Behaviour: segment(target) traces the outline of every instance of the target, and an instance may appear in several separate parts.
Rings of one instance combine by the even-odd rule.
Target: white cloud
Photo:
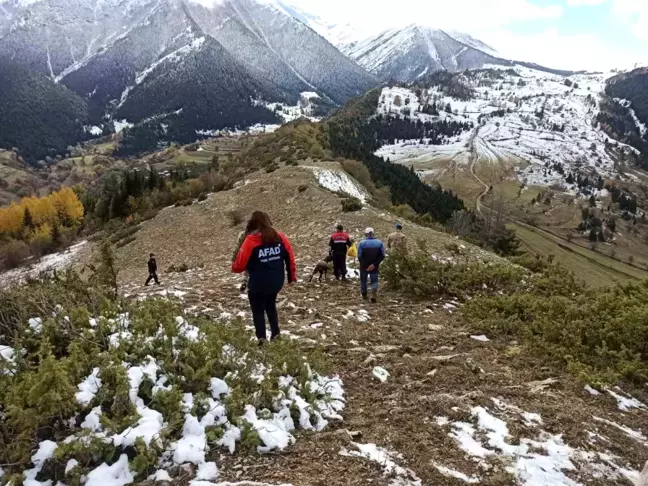
[[[569,7],[590,6],[599,5],[608,2],[608,0],[567,0],[567,4]]]
[[[496,48],[504,56],[510,59],[533,62],[553,68],[573,70],[606,70],[614,68],[630,68],[637,64],[648,64],[648,51],[637,56],[637,52],[627,51],[620,52],[611,48],[596,35],[564,35],[554,28],[549,28],[538,34],[516,34],[506,30],[494,31],[489,34],[484,34],[481,39]]]
[[[521,21],[559,18],[564,11],[560,5],[539,6],[527,0],[446,0],[375,0],[287,0],[287,2],[307,11],[320,16],[325,20],[338,23],[351,23],[362,35],[370,35],[392,27],[401,27],[412,23],[470,32],[486,29],[495,29]]]
[[[612,0],[612,12],[630,25],[633,33],[637,39],[648,40],[648,0]]]

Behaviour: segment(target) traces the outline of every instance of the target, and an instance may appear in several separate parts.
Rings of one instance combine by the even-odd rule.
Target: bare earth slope
[[[378,235],[385,238],[391,232],[397,217],[367,206],[360,212],[342,214],[341,209],[341,198],[329,190],[318,186],[316,172],[324,179],[333,181],[324,184],[338,184],[335,174],[342,174],[344,182],[354,183],[334,162],[294,168],[284,168],[270,174],[263,173],[253,174],[240,188],[211,195],[207,201],[183,208],[169,208],[164,210],[153,220],[144,224],[137,234],[137,240],[118,252],[120,263],[124,266],[123,277],[126,281],[136,280],[141,274],[141,262],[152,251],[156,253],[161,269],[184,263],[191,267],[203,263],[206,271],[226,268],[229,263],[235,241],[244,224],[232,226],[228,213],[237,210],[247,217],[255,210],[260,209],[270,214],[276,227],[288,235],[296,249],[298,264],[301,268],[315,263],[326,255],[329,236],[340,221],[348,228],[353,238],[358,240],[367,226],[374,226]],[[453,237],[411,224],[408,228],[408,235],[413,245],[417,239],[425,239],[432,252],[451,254],[444,248],[448,243],[458,241]],[[494,255],[466,244],[467,253],[487,259],[498,259]],[[356,183],[347,190],[357,187],[359,192],[364,190]]]
[[[117,251],[122,291],[130,296],[173,295],[181,298],[188,308],[246,327],[253,336],[247,300],[238,291],[238,277],[229,274],[232,247],[243,224],[233,226],[228,212],[237,210],[246,215],[256,208],[271,213],[278,228],[289,235],[296,250],[300,281],[282,292],[279,305],[284,339],[299,339],[306,347],[322,346],[334,370],[344,379],[347,405],[341,429],[299,438],[297,445],[281,453],[256,457],[220,456],[221,481],[260,481],[264,484],[405,486],[481,484],[486,485],[631,485],[648,454],[648,410],[639,405],[621,410],[617,400],[624,404],[620,390],[594,395],[579,382],[525,357],[517,347],[473,335],[461,318],[459,302],[414,302],[392,293],[382,293],[379,305],[365,305],[358,297],[357,278],[347,285],[332,281],[320,283],[306,281],[313,264],[325,254],[330,229],[341,220],[356,239],[363,228],[371,224],[383,238],[396,218],[387,213],[368,207],[357,213],[340,213],[340,196],[319,186],[317,180],[334,189],[333,179],[363,190],[330,163],[311,167],[283,168],[271,174],[254,174],[238,189],[211,195],[208,200],[189,207],[167,209],[142,226],[135,241]],[[423,238],[436,258],[451,258],[445,247],[456,238],[406,223],[410,243]],[[158,258],[163,287],[142,288],[147,254],[153,250]],[[467,244],[462,246],[467,259],[499,259]],[[185,273],[165,273],[166,267],[186,263],[191,269]],[[390,373],[384,384],[373,375],[377,365]]]

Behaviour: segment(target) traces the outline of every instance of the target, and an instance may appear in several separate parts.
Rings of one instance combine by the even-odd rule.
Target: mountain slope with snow
[[[451,33],[418,25],[411,25],[402,29],[390,29],[366,40],[352,43],[342,47],[343,52],[363,67],[383,80],[395,80],[401,82],[411,82],[428,73],[441,70],[455,72],[470,69],[480,68],[487,64],[495,64],[510,65],[508,61],[497,58],[494,50],[483,43],[465,34]]]
[[[525,184],[546,186],[559,185],[568,191],[578,191],[567,175],[577,173],[596,177],[615,178],[620,175],[616,168],[617,155],[615,151],[620,148],[629,155],[637,152],[634,148],[618,143],[607,135],[597,121],[599,114],[599,104],[604,98],[606,74],[576,75],[567,78],[517,66],[512,69],[489,69],[458,74],[451,76],[452,85],[421,82],[415,87],[384,87],[376,113],[389,117],[397,114],[410,120],[435,123],[442,121],[473,122],[475,129],[461,134],[438,145],[428,144],[426,140],[400,139],[382,147],[376,154],[389,157],[391,161],[420,167],[437,162],[449,161],[468,167],[474,156],[482,162],[504,162],[518,167],[517,178]],[[467,96],[448,95],[450,86],[457,92],[456,84],[466,87]]]
[[[338,23],[327,20],[290,4],[278,2],[284,10],[296,19],[313,30],[326,39],[333,45],[340,48],[348,44],[362,40],[362,36],[354,26],[350,23]]]
[[[67,77],[101,57],[113,55],[124,65],[122,76],[131,78],[134,71],[141,72],[164,55],[203,34],[221,43],[230,54],[256,77],[274,84],[295,100],[301,91],[318,91],[336,102],[342,102],[367,90],[375,84],[373,77],[343,55],[323,38],[295,18],[278,3],[252,0],[228,0],[220,2],[198,2],[179,0],[54,0],[29,4],[11,0],[0,11],[0,52],[18,60],[29,67],[64,82]],[[112,64],[103,74],[112,74]]]
[[[228,0],[213,2],[186,0],[56,0],[29,2],[18,0],[4,0],[0,10],[0,55],[9,58],[66,86],[88,101],[94,117],[114,118],[132,123],[153,117],[163,117],[184,108],[183,120],[192,122],[182,128],[184,142],[188,142],[192,131],[245,127],[259,123],[277,122],[277,117],[265,106],[271,103],[297,105],[303,92],[316,93],[324,106],[340,104],[374,86],[378,82],[374,77],[341,53],[325,39],[298,20],[276,1]]]
[[[299,91],[318,91],[337,103],[341,103],[364,92],[378,83],[376,79],[343,55],[325,39],[296,19],[277,3],[252,0],[228,0],[211,9],[194,3],[186,4],[191,16],[205,33],[218,41],[240,62],[257,77],[270,80],[294,97]]]

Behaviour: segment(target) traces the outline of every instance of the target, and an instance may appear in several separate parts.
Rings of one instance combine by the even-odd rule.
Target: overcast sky
[[[648,0],[287,0],[286,2],[335,23],[351,23],[362,35],[369,35],[387,28],[419,23],[444,29],[452,29],[467,33],[491,45],[505,57],[532,61],[552,67],[570,69],[601,69],[633,67],[635,63],[648,66]]]

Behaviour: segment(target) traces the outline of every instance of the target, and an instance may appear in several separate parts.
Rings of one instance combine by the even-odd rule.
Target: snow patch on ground
[[[284,103],[276,102],[255,101],[258,106],[263,106],[274,113],[285,123],[289,123],[300,118],[306,118],[314,122],[319,122],[320,118],[312,116],[314,111],[314,107],[313,100],[321,99],[317,93],[311,91],[301,92],[297,105],[288,105]]]
[[[403,458],[400,454],[391,452],[372,443],[363,444],[351,442],[357,450],[348,450],[344,448],[340,451],[340,455],[348,457],[360,457],[376,463],[380,465],[385,475],[391,477],[398,478],[390,484],[401,486],[421,486],[422,482],[417,478],[413,472],[400,466],[396,461]]]
[[[101,386],[101,380],[99,376],[99,368],[94,368],[91,374],[82,382],[78,386],[79,392],[76,393],[76,398],[77,402],[84,406],[88,406],[95,396]]]
[[[128,455],[122,454],[117,462],[110,466],[105,463],[95,469],[88,474],[85,486],[124,486],[133,482],[134,478],[129,468]]]
[[[435,468],[442,474],[447,477],[451,477],[454,478],[459,479],[469,484],[475,484],[480,482],[479,478],[473,476],[469,476],[461,472],[441,465],[436,463],[434,463]]]
[[[623,464],[619,458],[606,451],[598,452],[572,447],[564,442],[562,435],[551,434],[539,428],[543,422],[540,415],[525,411],[494,398],[498,414],[506,414],[505,418],[496,416],[496,411],[481,407],[473,407],[470,411],[475,423],[452,422],[445,417],[436,417],[436,424],[441,427],[450,427],[449,435],[468,456],[473,458],[481,464],[492,457],[504,457],[509,464],[507,471],[516,477],[520,484],[526,486],[581,486],[565,473],[577,471],[581,474],[590,475],[594,478],[611,480],[632,479],[638,477],[638,472]],[[508,424],[504,418],[521,422],[531,429],[535,438],[521,437],[514,445]],[[637,440],[642,440],[636,431],[623,427],[622,430]],[[618,426],[599,419],[609,425]]]
[[[358,184],[354,182],[346,172],[317,168],[311,168],[315,175],[320,186],[333,192],[340,192],[356,198],[363,202],[366,202],[367,195],[364,189]]]
[[[648,411],[648,406],[647,406],[638,400],[626,394],[619,389],[616,389],[616,392],[610,389],[606,389],[606,392],[611,396],[617,400],[619,410],[627,412],[634,408],[643,410]]]
[[[126,120],[125,119],[120,121],[116,120],[113,120],[114,130],[115,128],[115,133],[119,133],[125,129],[126,129],[130,128],[134,126],[134,124],[130,123]]]
[[[641,122],[637,116],[635,111],[632,107],[632,102],[624,99],[614,98],[614,101],[618,103],[623,107],[628,108],[629,112],[635,123],[635,124],[639,130],[641,137],[645,136],[646,132],[648,132],[648,128],[645,124]]]
[[[42,272],[49,272],[57,270],[61,270],[73,264],[76,255],[88,241],[83,241],[70,247],[66,250],[62,252],[44,256],[38,262],[33,264],[28,267],[20,267],[0,274],[0,287],[16,284],[23,282],[29,278],[37,278]]]
[[[15,353],[15,349],[9,346],[5,345],[0,345],[0,358],[3,370],[2,369],[2,374],[13,374],[14,372],[15,361],[14,360]]]
[[[92,126],[88,127],[84,127],[86,132],[89,133],[94,136],[100,136],[103,134],[103,130],[101,127],[95,126]]]

